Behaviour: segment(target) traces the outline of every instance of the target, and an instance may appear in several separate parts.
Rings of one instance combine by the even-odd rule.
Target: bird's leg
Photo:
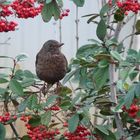
[[[43,88],[42,86],[41,90],[44,96],[48,93],[49,90],[52,86],[52,84],[47,84],[47,88],[46,85],[46,83],[44,81]]]
[[[56,90],[55,91],[56,95],[60,96],[60,87],[61,89],[62,85],[60,82],[57,82],[56,85]],[[57,100],[57,101],[58,106],[61,102],[61,98],[59,97]]]
[[[46,86],[45,81],[44,83],[40,90],[41,92],[41,94],[42,92],[45,97],[45,90]]]

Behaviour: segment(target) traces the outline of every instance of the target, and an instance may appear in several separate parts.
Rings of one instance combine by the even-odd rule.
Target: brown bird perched
[[[59,82],[59,80],[63,79],[67,71],[67,62],[66,58],[61,52],[60,47],[64,44],[54,40],[50,40],[46,42],[45,42],[42,48],[41,49],[38,53],[36,57],[36,73],[39,79],[44,81],[48,83],[49,84],[53,84],[57,82]]]

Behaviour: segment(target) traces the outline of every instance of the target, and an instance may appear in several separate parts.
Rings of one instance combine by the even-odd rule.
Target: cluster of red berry
[[[130,108],[128,109],[127,110],[125,106],[123,106],[123,110],[127,112],[130,117],[135,118],[137,115],[137,111],[138,113],[139,109],[138,105],[134,104],[131,104]]]
[[[12,21],[8,21],[4,19],[1,19],[0,22],[0,32],[3,32],[14,31],[16,27],[18,24],[16,22]]]
[[[19,1],[21,0],[15,0],[11,5],[11,6],[15,11],[16,14],[18,18],[25,18],[25,19],[29,18],[33,18],[39,14],[41,12],[43,5],[41,4],[37,7],[35,7],[35,0],[25,0]]]
[[[2,17],[4,17],[12,15],[13,13],[10,8],[10,5],[0,5],[1,10],[0,15]]]
[[[54,111],[59,111],[60,109],[60,107],[56,105],[52,106],[48,109]]]
[[[0,5],[1,10],[0,13],[0,32],[2,32],[15,31],[16,27],[18,24],[16,22],[12,21],[8,21],[6,17],[8,17],[14,14],[19,18],[23,18],[27,19],[28,18],[32,18],[36,16],[41,12],[43,5],[41,4],[38,5],[38,7],[35,7],[35,5],[36,1],[34,0],[14,0],[16,1],[12,1],[14,2],[8,5]]]
[[[122,1],[118,0],[117,2],[117,6],[127,15],[129,10],[130,11],[131,11],[135,13],[136,15],[140,9],[140,2],[139,4],[138,0],[128,0]]]
[[[87,137],[91,136],[91,134],[87,128],[83,126],[79,125],[74,133],[69,132],[65,132],[64,135],[65,136],[67,140],[88,140],[89,138]]]
[[[32,140],[39,140],[50,139],[51,137],[51,140],[55,140],[55,136],[60,134],[59,130],[58,129],[50,130],[47,129],[46,126],[45,126],[41,124],[35,127],[31,126],[28,122],[32,117],[30,116],[26,116],[24,115],[20,117],[20,121],[21,120],[27,123],[25,125],[27,129],[27,133],[28,135],[31,139]]]
[[[17,118],[17,116],[16,115],[12,115],[8,112],[4,113],[4,115],[0,116],[0,122],[4,124],[9,121],[12,120],[16,120]]]
[[[13,12],[11,10],[9,5],[0,5],[1,10],[0,13],[0,32],[3,32],[14,31],[17,25],[17,23],[13,21],[10,21],[6,20],[6,16],[7,17],[13,14]]]
[[[67,10],[63,10],[59,18],[62,19],[66,16],[68,16],[70,11],[69,9],[65,9]]]
[[[51,140],[55,140],[55,136],[59,134],[60,134],[60,133],[58,129],[52,130],[48,130],[47,131],[46,126],[42,125],[40,125],[36,127],[32,127],[28,124],[26,124],[27,129],[28,129],[27,133],[28,135],[31,139],[32,140],[39,140],[50,139],[51,137]]]

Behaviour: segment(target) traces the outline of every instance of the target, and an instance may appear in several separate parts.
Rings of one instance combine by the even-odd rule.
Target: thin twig
[[[78,51],[79,45],[79,17],[78,6],[76,6],[76,21],[75,19],[76,27],[76,48]]]
[[[134,18],[134,22],[132,28],[132,34],[129,46],[129,50],[130,48],[131,50],[133,43],[135,32],[135,27],[137,18],[137,14],[135,14]]]

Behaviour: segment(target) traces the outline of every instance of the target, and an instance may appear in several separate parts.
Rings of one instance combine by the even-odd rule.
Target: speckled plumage
[[[49,84],[53,84],[57,82],[59,82],[59,80],[63,79],[67,71],[67,61],[64,55],[61,53],[60,48],[63,44],[58,42],[54,40],[50,40],[46,42],[45,42],[43,46],[39,52],[38,53],[36,57],[36,73],[39,79],[40,79],[48,83]]]

